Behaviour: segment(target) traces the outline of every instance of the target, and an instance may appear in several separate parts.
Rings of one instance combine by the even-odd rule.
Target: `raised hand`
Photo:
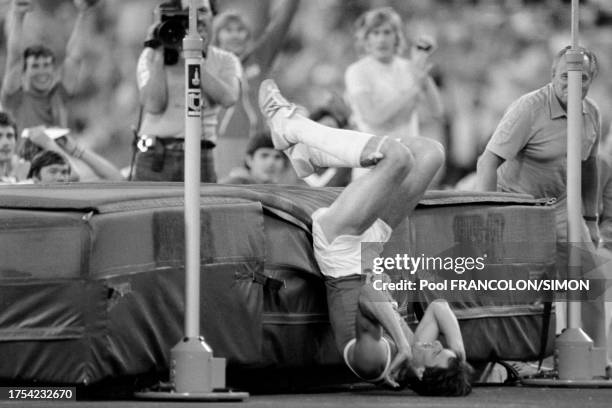
[[[77,9],[77,10],[81,11],[81,12],[86,10],[98,3],[99,0],[74,0],[74,4]]]
[[[22,16],[31,11],[33,8],[32,0],[13,0],[12,5],[13,12],[17,14]]]
[[[416,53],[420,52],[425,54],[430,55],[437,49],[437,45],[436,41],[433,37],[426,35],[420,35],[414,43],[412,49],[412,53]]]
[[[50,137],[46,134],[44,126],[39,126],[35,127],[27,128],[27,135],[32,142],[39,147],[45,150],[57,150],[55,143]]]

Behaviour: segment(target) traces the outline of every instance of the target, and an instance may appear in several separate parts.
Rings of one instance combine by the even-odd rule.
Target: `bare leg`
[[[403,141],[411,151],[414,157],[414,164],[412,169],[394,193],[388,200],[388,204],[379,216],[384,221],[393,229],[408,216],[410,215],[422,197],[428,186],[444,162],[444,149],[442,145],[434,140],[422,137],[415,137],[407,140]]]
[[[388,207],[389,201],[407,177],[413,168],[414,158],[409,149],[401,143],[391,139],[387,139],[380,148],[383,157],[374,167],[372,171],[347,186],[330,207],[328,211],[318,220],[329,243],[338,235],[360,235],[374,223]],[[368,143],[362,153],[362,162],[374,152],[375,152],[381,140],[379,137],[374,137]]]
[[[325,214],[320,217],[320,225],[329,243],[338,235],[360,235],[366,230],[379,218],[385,220],[391,227],[395,226],[413,210],[443,161],[444,155],[441,146],[435,142],[422,138],[409,139],[409,147],[395,140],[383,138],[360,132],[326,127],[295,113],[295,107],[284,98],[273,81],[267,80],[260,86],[260,106],[270,126],[275,146],[281,149],[287,149],[299,143],[334,157],[344,163],[348,163],[353,167],[374,165],[373,170],[347,186]]]
[[[391,227],[395,227],[412,212],[422,197],[427,187],[444,161],[443,147],[438,142],[420,137],[410,139],[407,146],[392,140],[386,141],[380,150],[384,157],[371,172],[351,183],[336,200],[322,219],[321,224],[328,240],[332,240],[339,235],[360,235],[379,217]],[[366,147],[363,156],[370,154],[378,138],[374,138]]]

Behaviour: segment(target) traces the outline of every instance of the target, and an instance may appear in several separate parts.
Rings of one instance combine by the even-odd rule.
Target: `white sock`
[[[299,115],[295,115],[288,119],[285,128],[284,135],[287,140],[293,143],[302,143],[313,149],[311,157],[315,160],[320,160],[320,164],[312,162],[322,167],[360,167],[360,161],[361,155],[368,141],[374,135],[356,131],[326,127]],[[339,160],[334,162],[333,158]]]
[[[351,163],[343,161],[335,156],[312,147],[302,144],[296,145],[299,147],[303,146],[303,149],[306,149],[307,154],[312,164],[318,167],[330,167],[334,168],[343,167],[351,167]]]

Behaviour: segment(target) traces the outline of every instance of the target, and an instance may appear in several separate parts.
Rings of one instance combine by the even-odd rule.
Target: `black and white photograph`
[[[136,408],[205,406],[269,408],[412,407],[612,407],[612,0],[0,0],[0,407],[59,406]]]

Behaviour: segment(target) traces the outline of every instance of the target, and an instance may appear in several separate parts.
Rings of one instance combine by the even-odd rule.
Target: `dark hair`
[[[28,138],[21,138],[17,148],[17,155],[21,158],[27,161],[31,162],[36,155],[43,151],[41,147],[37,145]]]
[[[32,160],[30,168],[27,177],[28,178],[40,177],[40,172],[43,168],[48,166],[57,164],[64,165],[69,164],[65,157],[55,151],[45,150],[36,155]]]
[[[578,51],[589,59],[589,70],[592,78],[596,77],[599,71],[599,65],[597,57],[594,52],[585,47],[578,46]],[[571,49],[571,44],[558,51],[553,60],[552,67],[552,74],[554,75],[557,66],[562,57]]]
[[[258,149],[265,148],[275,149],[271,136],[269,131],[264,131],[259,133],[258,133],[249,139],[246,150],[246,155],[252,156]]]
[[[316,122],[320,120],[325,117],[330,117],[334,119],[338,124],[338,128],[345,128],[348,124],[347,118],[343,115],[334,112],[326,107],[322,107],[315,110],[309,115],[309,119],[310,119]]]
[[[51,57],[53,63],[55,63],[55,55],[53,51],[49,48],[43,45],[32,45],[34,46],[29,46],[24,50],[23,55],[23,70],[27,69],[27,59],[30,57],[38,58],[43,57]]]
[[[426,367],[422,379],[411,384],[411,387],[417,394],[427,396],[464,396],[469,394],[472,388],[471,383],[473,368],[466,362],[457,357],[453,357],[448,359],[448,367],[444,368],[438,367]]]
[[[9,113],[2,111],[0,111],[0,126],[7,127],[12,127],[15,133],[15,138],[17,138],[18,137],[17,126],[16,122],[13,119]]]
[[[217,0],[209,0],[210,7],[212,15],[215,16],[218,14],[218,9],[219,11]],[[163,3],[162,4],[171,6],[176,7],[180,10],[182,8],[182,4],[181,0],[170,0]]]
[[[209,0],[211,11],[213,16],[216,16],[218,13],[218,5],[217,0]]]

